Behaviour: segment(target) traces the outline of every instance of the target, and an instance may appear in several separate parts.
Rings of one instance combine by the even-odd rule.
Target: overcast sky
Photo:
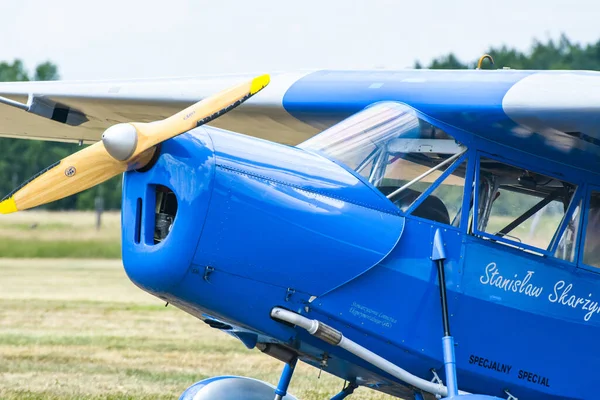
[[[187,76],[211,73],[254,72],[320,68],[382,68],[393,69],[411,67],[417,59],[427,64],[432,58],[453,51],[463,60],[477,59],[488,46],[505,44],[526,50],[534,39],[556,38],[564,31],[573,41],[588,43],[600,39],[598,24],[600,0],[418,0],[412,1],[390,0],[237,0],[146,0],[142,1],[120,0],[0,0],[0,60],[22,59],[30,70],[38,63],[49,59],[58,64],[62,79],[147,78],[165,76]]]

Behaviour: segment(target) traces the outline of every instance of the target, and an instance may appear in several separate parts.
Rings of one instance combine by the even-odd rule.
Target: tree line
[[[571,69],[600,70],[600,40],[594,43],[586,44],[574,43],[563,34],[559,39],[535,40],[527,51],[522,51],[504,45],[500,47],[492,47],[486,52],[494,58],[495,62],[493,66],[486,62],[482,67],[486,69],[508,67],[515,69]],[[0,199],[20,183],[47,166],[80,149],[76,144],[10,139],[1,138],[0,143]],[[81,193],[45,206],[48,209],[93,209],[95,197],[103,197],[105,209],[120,209],[122,177],[116,177],[105,183]],[[50,61],[39,64],[31,74],[19,59],[10,63],[0,62],[0,82],[39,80],[54,80],[59,79],[58,67]],[[471,69],[475,67],[478,59],[463,61],[459,59],[452,52],[433,60],[425,66],[416,61],[414,68],[446,69]]]
[[[482,63],[482,69],[491,69],[507,67],[515,69],[556,70],[560,69],[589,70],[600,70],[600,40],[594,43],[586,44],[572,43],[564,33],[558,40],[549,39],[545,42],[534,40],[529,50],[523,52],[505,45],[498,47],[491,47],[485,52],[492,56],[495,62],[493,66],[486,62]],[[435,69],[458,69],[475,68],[479,58],[464,62],[459,59],[452,53],[434,59],[426,68]],[[415,68],[425,68],[419,62],[415,62]]]

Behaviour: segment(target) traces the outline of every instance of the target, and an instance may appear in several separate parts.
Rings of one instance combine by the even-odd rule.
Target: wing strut
[[[4,97],[0,96],[0,103],[8,105],[17,108],[21,109],[25,111],[29,111],[29,106],[26,104],[21,103]]]

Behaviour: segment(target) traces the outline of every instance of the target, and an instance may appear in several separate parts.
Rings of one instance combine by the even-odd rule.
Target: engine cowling
[[[234,376],[219,376],[200,381],[189,387],[181,396],[178,400],[273,400],[275,393],[275,387],[265,382],[253,378]],[[298,400],[293,396],[288,394],[282,400]]]
[[[379,263],[393,249],[401,235],[404,223],[399,209],[384,196],[352,171],[320,155],[296,148],[210,127],[201,127],[163,143],[160,155],[151,169],[141,172],[133,171],[125,174],[123,196],[123,259],[127,275],[143,289],[165,299],[174,294],[179,298],[184,298],[177,288],[190,270],[203,270],[208,266],[222,272],[319,297],[360,275]],[[161,210],[165,197],[167,206],[165,212]]]

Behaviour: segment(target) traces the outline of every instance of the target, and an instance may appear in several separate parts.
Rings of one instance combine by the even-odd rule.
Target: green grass
[[[249,350],[237,340],[208,326],[187,314],[141,291],[128,280],[119,260],[27,259],[0,259],[0,399],[89,400],[117,400],[176,399],[189,386],[198,380],[217,375],[245,375],[276,384],[283,364],[255,350]],[[330,399],[340,388],[342,381],[325,373],[318,379],[319,371],[304,364],[299,364],[289,391],[304,400]],[[383,400],[392,398],[361,387],[351,398],[355,400]]]
[[[31,240],[2,238],[0,241],[0,256],[7,258],[86,258],[112,259],[121,257],[121,246],[119,242],[113,241],[83,240],[78,241],[74,240]]]
[[[5,400],[63,400],[67,399],[74,400],[85,400],[92,399],[90,397],[84,394],[73,394],[72,396],[68,397],[48,391],[38,392],[33,392],[26,390],[18,390],[2,398]],[[172,396],[164,395],[141,395],[111,394],[106,395],[99,395],[92,398],[97,400],[163,400],[172,399]]]
[[[44,223],[40,224],[33,222],[35,223],[5,223],[1,225],[3,229],[26,231],[30,231],[32,232],[38,230],[73,230],[74,228],[71,224],[65,223]]]
[[[96,230],[96,217],[94,213],[88,212],[58,212],[27,211],[19,213],[0,216],[0,257],[11,258],[40,258],[119,259],[121,255],[121,237],[120,216],[119,212],[109,212],[104,214],[102,218],[102,226],[100,230]]]

